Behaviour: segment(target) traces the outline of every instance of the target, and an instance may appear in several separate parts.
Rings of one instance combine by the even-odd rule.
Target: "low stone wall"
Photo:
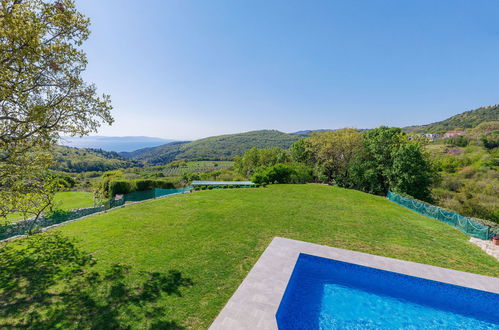
[[[95,207],[76,209],[69,211],[62,211],[54,216],[48,217],[41,216],[34,225],[33,223],[36,219],[30,219],[2,226],[0,226],[0,242],[5,242],[26,236],[31,231],[34,229],[38,232],[44,231],[57,226],[85,218],[91,215],[95,215],[106,212],[107,210],[120,208],[126,205],[130,205],[147,201],[190,192],[190,189],[185,188],[176,190],[179,192],[175,192],[154,198],[131,202],[125,204],[125,197],[118,200],[112,200],[104,205]]]
[[[104,211],[107,208],[104,206],[97,206],[99,207],[82,208],[69,211],[61,211],[60,213],[56,213],[49,217],[41,215],[38,219],[33,218],[5,225],[0,227],[0,241],[17,236],[27,234],[31,231],[54,225],[60,223],[76,219],[96,213]]]

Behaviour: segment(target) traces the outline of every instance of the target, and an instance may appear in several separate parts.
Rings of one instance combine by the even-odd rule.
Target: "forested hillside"
[[[247,150],[253,147],[262,148],[267,148],[278,147],[288,149],[300,136],[281,132],[276,130],[260,130],[243,133],[225,135],[210,137],[190,142],[175,142],[153,148],[142,149],[129,153],[120,153],[120,155],[126,158],[136,160],[143,161],[149,164],[160,164],[169,162],[178,159],[218,160],[229,160],[241,155]]]
[[[141,166],[140,162],[125,159],[115,152],[109,152],[98,149],[84,149],[60,146],[55,146],[53,152],[53,156],[55,163],[52,169],[56,170],[75,173],[93,171],[107,171],[122,168],[126,168],[136,166]]]
[[[260,130],[243,133],[215,136],[193,141],[177,141],[155,147],[145,148],[129,152],[116,153],[93,149],[83,149],[69,148],[56,150],[57,169],[72,172],[109,170],[140,165],[158,165],[181,159],[192,160],[233,160],[236,156],[240,156],[247,150],[254,147],[261,149],[277,147],[287,149],[297,140],[314,132],[320,132],[329,130],[307,130],[289,134],[274,130]],[[491,130],[489,126],[493,125],[499,118],[499,105],[495,105],[465,112],[436,123],[419,126],[411,126],[403,129],[407,132],[429,132],[440,133],[449,130],[466,129],[469,135]]]
[[[439,122],[425,125],[413,126],[405,127],[404,130],[409,133],[440,133],[451,130],[461,130],[473,128],[484,122],[499,121],[499,104],[483,107],[477,109],[461,113]]]

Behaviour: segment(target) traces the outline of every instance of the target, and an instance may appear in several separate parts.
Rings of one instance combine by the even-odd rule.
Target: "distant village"
[[[435,141],[435,140],[443,138],[443,139],[450,138],[454,136],[461,135],[465,135],[465,131],[459,130],[452,130],[444,133],[443,135],[434,133],[428,133],[418,134],[418,136],[426,138],[431,141]]]

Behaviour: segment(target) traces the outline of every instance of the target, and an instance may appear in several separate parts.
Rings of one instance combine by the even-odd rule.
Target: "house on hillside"
[[[446,138],[448,138],[459,135],[463,135],[466,133],[463,131],[456,130],[454,131],[447,131],[444,135],[443,137]]]
[[[440,138],[440,134],[426,133],[419,135],[429,140],[430,141],[435,141],[435,140]]]

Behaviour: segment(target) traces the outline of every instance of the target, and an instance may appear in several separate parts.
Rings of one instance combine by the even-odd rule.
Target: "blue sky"
[[[197,0],[77,0],[77,5],[92,21],[92,34],[84,46],[90,63],[84,77],[98,86],[99,91],[111,94],[114,108],[115,125],[100,128],[99,135],[142,135],[178,139],[188,139],[260,129],[276,129],[287,132],[308,129],[349,127],[368,128],[384,125],[397,126],[430,123],[479,106],[499,103],[499,1],[495,0],[322,0],[305,1],[283,0]]]

